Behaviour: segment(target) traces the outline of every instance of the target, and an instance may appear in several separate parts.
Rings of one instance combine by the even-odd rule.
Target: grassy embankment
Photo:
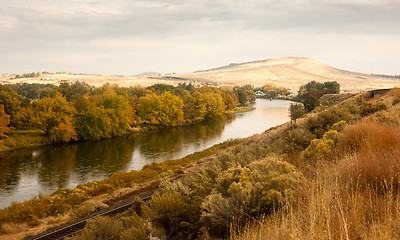
[[[304,182],[297,190],[295,197],[286,207],[260,219],[249,220],[246,226],[238,226],[239,231],[233,231],[229,239],[233,240],[264,239],[400,239],[400,233],[400,143],[400,89],[394,89],[379,99],[369,99],[365,94],[363,98],[376,106],[386,104],[387,110],[370,111],[370,105],[361,103],[361,97],[355,98],[350,102],[344,103],[340,107],[353,111],[352,116],[357,116],[338,138],[336,144],[328,151],[322,151],[307,159],[304,156],[307,150],[294,157],[286,157],[287,161],[291,162],[304,175]],[[360,103],[360,108],[354,108]]]
[[[209,192],[217,176],[224,175],[233,166],[245,166],[266,158],[278,158],[290,163],[303,175],[302,185],[295,187],[295,194],[272,212],[268,211],[261,220],[257,215],[245,215],[237,225],[230,229],[230,239],[277,239],[290,238],[294,239],[325,238],[377,238],[381,237],[394,238],[399,236],[398,216],[397,195],[399,165],[395,156],[399,155],[400,140],[399,133],[399,89],[394,89],[380,99],[368,99],[367,94],[356,96],[320,113],[316,113],[294,125],[286,124],[277,128],[271,129],[264,134],[242,140],[241,144],[230,143],[215,150],[216,155],[212,162],[194,182],[194,185],[189,182],[190,190],[203,189],[203,194]],[[148,207],[148,216],[139,217],[141,221],[151,221],[154,227],[162,227],[159,220],[166,221],[171,229],[164,229],[161,233],[166,234],[186,229],[196,229],[203,224],[212,224],[215,220],[212,215],[208,215],[211,222],[196,218],[193,222],[181,222],[180,217],[185,217],[188,212],[184,212],[172,221],[167,219],[159,219],[156,207],[166,201],[196,201],[198,192],[184,193],[174,192],[175,200],[167,198],[172,194],[167,188],[162,195],[151,201]],[[111,178],[101,182],[108,184],[120,179],[121,186],[129,174],[123,173],[113,179]],[[90,236],[96,229],[89,226],[84,232]],[[351,127],[343,128],[344,124],[334,124],[343,120],[350,123]],[[207,233],[203,227],[202,233],[223,235],[220,230]],[[238,218],[232,222],[231,215],[227,214],[225,219],[234,223]],[[107,224],[108,219],[100,219],[98,223]],[[204,174],[208,171],[218,173],[213,176]],[[164,168],[159,173],[172,172]],[[243,227],[242,222],[247,219],[248,225]],[[87,186],[96,188],[97,183]],[[117,224],[122,224],[121,220],[115,220]],[[179,235],[168,235],[179,239]],[[182,206],[193,208],[190,204]],[[217,219],[221,220],[220,215],[216,215]],[[149,228],[143,231],[154,231]],[[193,239],[197,234],[192,232]],[[199,204],[196,209],[201,210]],[[161,208],[165,212],[170,210]],[[207,205],[205,201],[201,206]],[[373,232],[367,230],[373,228]]]
[[[28,131],[20,130],[11,130],[8,134],[7,138],[0,139],[0,151],[8,151],[26,147],[32,147],[46,145],[51,143],[50,139],[45,135],[43,131],[39,130],[26,130]]]
[[[255,109],[254,107],[249,105],[250,106],[239,106],[235,108],[226,110],[225,113],[234,113],[247,112],[251,111]]]
[[[379,99],[370,99],[366,92],[319,113],[314,113],[292,125],[287,124],[268,131],[264,134],[251,137],[241,144],[233,146],[222,151],[194,177],[163,184],[157,195],[149,203],[145,203],[135,212],[130,211],[114,219],[100,218],[89,223],[81,235],[74,238],[82,240],[97,237],[120,239],[144,239],[151,234],[161,238],[176,239],[213,239],[217,238],[246,239],[396,239],[400,237],[398,194],[400,164],[398,158],[400,151],[400,122],[399,113],[400,91],[396,88]]]
[[[218,144],[203,151],[194,153],[177,160],[168,160],[161,163],[153,163],[145,165],[142,170],[136,171],[115,173],[110,177],[101,181],[95,181],[79,185],[74,189],[60,189],[53,194],[29,200],[22,203],[13,202],[11,206],[0,210],[0,240],[2,235],[9,239],[10,234],[27,233],[31,234],[36,232],[45,230],[39,225],[45,225],[50,226],[59,224],[69,219],[62,216],[65,215],[74,215],[73,210],[79,209],[80,206],[90,200],[97,205],[111,204],[130,195],[157,188],[159,182],[163,179],[173,178],[186,173],[190,174],[196,166],[206,159],[212,159],[212,156],[221,150],[234,145],[241,143],[243,140],[229,140],[223,143]]]
[[[100,198],[119,199],[131,192],[133,192],[142,187],[146,190],[145,185],[150,186],[154,186],[154,182],[180,172],[182,168],[198,160],[222,151],[228,147],[240,143],[244,144],[243,140],[239,141],[229,142],[217,145],[211,148],[176,161],[168,161],[158,164],[152,164],[145,167],[140,172],[134,171],[127,173],[118,173],[107,179],[102,181],[79,185],[76,189],[62,189],[51,195],[21,203],[15,203],[11,206],[1,211],[2,233],[12,233],[19,229],[18,231],[23,231],[39,224],[47,224],[58,223],[63,220],[54,220],[54,218],[61,218],[60,215],[65,214],[78,207],[87,200],[95,201]],[[246,145],[257,142],[259,139],[250,138],[246,141]],[[286,128],[285,126],[268,132],[275,132],[279,135],[278,129]],[[270,140],[264,141],[268,146]],[[245,149],[240,150],[246,155]],[[270,138],[263,136],[261,139]],[[109,203],[113,201],[108,200]]]

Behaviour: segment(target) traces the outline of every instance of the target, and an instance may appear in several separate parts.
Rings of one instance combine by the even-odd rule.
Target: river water
[[[94,142],[83,142],[22,149],[9,152],[0,153],[0,208],[8,207],[13,201],[21,201],[29,199],[40,194],[47,194],[55,191],[59,188],[72,188],[79,184],[95,180],[101,180],[116,172],[135,170],[139,170],[148,163],[180,158],[192,153],[203,150],[212,146],[230,139],[247,137],[264,131],[271,127],[289,121],[288,110],[290,101],[258,99],[254,105],[256,109],[249,112],[228,114],[220,118],[191,125],[164,129],[123,137]]]

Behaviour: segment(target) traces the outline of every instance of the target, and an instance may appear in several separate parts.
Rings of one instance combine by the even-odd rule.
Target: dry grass
[[[379,124],[375,122],[363,122],[347,128],[340,140],[339,149],[343,153],[334,161],[321,161],[319,165],[301,169],[308,172],[303,187],[298,191],[296,200],[288,205],[286,209],[275,213],[260,220],[251,222],[238,233],[232,233],[230,240],[265,239],[400,239],[400,204],[399,183],[400,161],[400,129]]]
[[[384,191],[388,188],[392,187],[397,191],[400,178],[399,174],[400,170],[400,128],[387,126],[372,122],[364,122],[347,128],[339,141],[339,146],[346,152],[350,153],[351,157],[347,157],[349,162],[346,166],[342,166],[340,170],[342,178],[346,181],[351,181],[359,187],[372,187],[377,190]]]
[[[278,212],[259,221],[248,224],[241,233],[231,235],[230,240],[279,239],[398,239],[400,236],[400,220],[399,213],[400,209],[399,202],[400,198],[391,191],[389,191],[384,195],[379,195],[375,191],[370,189],[364,190],[351,190],[350,186],[340,184],[339,172],[337,166],[326,166],[322,169],[319,169],[316,177],[306,183],[304,188],[299,191],[298,199],[284,211]]]
[[[178,75],[174,76],[197,81],[216,82],[234,85],[241,85],[250,84],[259,87],[267,83],[272,83],[290,88],[296,90],[303,84],[311,79],[315,79],[320,82],[331,81],[336,81],[341,84],[341,89],[346,91],[357,92],[363,90],[386,88],[391,88],[399,85],[397,79],[387,79],[365,74],[341,70],[311,59],[305,58],[285,57],[262,61],[246,63],[212,70]]]

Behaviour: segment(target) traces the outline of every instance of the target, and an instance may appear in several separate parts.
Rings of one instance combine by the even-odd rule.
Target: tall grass
[[[346,181],[350,181],[356,186],[365,188],[370,186],[376,190],[385,190],[388,188],[398,189],[400,178],[400,128],[380,124],[376,122],[362,122],[358,124],[347,128],[339,140],[339,148],[344,152],[350,155],[348,164],[340,169],[342,177]]]
[[[315,178],[306,183],[304,188],[299,191],[296,200],[285,210],[277,212],[258,221],[249,223],[238,233],[233,232],[230,238],[232,240],[277,239],[399,239],[400,235],[400,218],[399,214],[400,210],[399,202],[400,198],[390,188],[385,195],[381,195],[372,189],[352,189],[349,184],[342,185],[340,181],[340,172],[338,167],[330,165],[318,170]]]
[[[400,128],[385,125],[375,122],[362,122],[353,126],[348,127],[338,141],[338,146],[336,150],[340,153],[335,161],[329,159],[306,169],[309,171],[303,187],[298,190],[296,199],[289,204],[287,208],[265,217],[260,220],[251,222],[231,234],[230,240],[265,239],[400,239],[400,196],[399,192],[400,170]]]

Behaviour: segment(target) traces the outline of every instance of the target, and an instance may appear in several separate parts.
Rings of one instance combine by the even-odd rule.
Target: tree
[[[226,106],[226,109],[232,109],[236,107],[239,103],[239,100],[237,96],[233,90],[232,88],[232,91],[226,90],[221,90],[221,95],[223,98],[224,102]]]
[[[59,88],[58,86],[58,91],[69,101],[73,100],[78,97],[89,93],[91,89],[91,86],[87,85],[89,84],[78,82],[80,81],[76,81],[76,82],[72,84],[70,83],[60,83]]]
[[[301,102],[304,104],[304,108],[309,112],[313,110],[316,107],[320,105],[319,98],[315,96],[308,96]]]
[[[154,94],[150,94],[140,98],[137,108],[138,114],[141,120],[149,124],[153,125],[157,125],[174,126],[179,122],[183,121],[183,101],[179,97],[175,96],[168,92],[164,92],[160,97]]]
[[[298,96],[300,99],[304,99],[310,96],[317,97],[315,98],[320,98],[322,95],[330,93],[336,94],[340,92],[340,84],[335,81],[329,82],[320,83],[320,82],[313,81],[308,83],[301,86],[299,90]]]
[[[6,114],[10,115],[10,122],[11,126],[14,126],[14,117],[16,113],[20,111],[22,106],[27,106],[29,101],[18,95],[14,90],[7,86],[1,85],[0,86],[0,104],[4,106],[4,110]]]
[[[289,113],[291,121],[291,123],[296,123],[296,120],[304,115],[305,111],[304,112],[304,108],[302,104],[294,103],[292,103],[290,104]]]
[[[76,113],[76,111],[72,104],[59,94],[57,94],[55,98],[51,98],[47,97],[39,100],[35,103],[34,108],[37,115],[37,121],[39,128],[43,130],[49,137],[52,142],[68,142],[77,139],[77,134],[73,125],[73,118]]]
[[[126,132],[130,126],[130,119],[131,109],[128,102],[124,96],[113,93],[108,93],[103,98],[103,104],[104,108],[107,112],[107,116],[111,119],[111,131],[113,136],[117,136],[126,133]]]
[[[206,113],[205,117],[209,119],[218,117],[219,116],[224,113],[225,107],[225,105],[221,95],[214,93],[205,93],[203,94],[205,105],[206,103]]]
[[[111,137],[111,120],[108,116],[107,111],[102,106],[98,106],[90,105],[86,110],[81,112],[76,116],[75,123],[75,127],[78,135],[80,139],[93,141],[98,140],[102,138],[106,138]]]
[[[10,117],[9,115],[5,113],[4,109],[4,105],[0,104],[0,139],[6,137],[5,133],[6,134],[8,132],[9,128],[8,126]]]
[[[266,94],[265,97],[268,98],[276,98],[280,96],[287,96],[291,93],[290,92],[287,88],[282,87],[278,87],[277,85],[270,83],[269,84],[265,84],[262,88],[262,91]]]

